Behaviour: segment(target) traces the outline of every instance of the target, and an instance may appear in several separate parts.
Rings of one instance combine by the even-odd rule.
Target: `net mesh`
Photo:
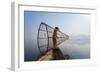
[[[53,36],[54,28],[48,25],[43,22],[42,22],[39,27],[38,34],[38,39],[37,37],[38,43],[38,47],[41,53],[42,53],[52,48],[53,48]],[[63,42],[69,38],[69,36],[65,34],[60,31],[57,31],[57,45],[59,45]]]

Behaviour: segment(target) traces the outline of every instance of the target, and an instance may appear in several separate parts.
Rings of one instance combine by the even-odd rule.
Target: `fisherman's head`
[[[57,27],[55,27],[55,30],[59,30],[59,28]]]
[[[45,22],[41,22],[41,24],[47,24]]]

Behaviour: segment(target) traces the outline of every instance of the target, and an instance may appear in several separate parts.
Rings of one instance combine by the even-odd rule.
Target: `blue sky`
[[[38,30],[34,30],[32,29],[38,28],[39,24],[42,22],[44,22],[53,27],[57,26],[58,27],[62,30],[60,31],[62,31],[69,34],[74,35],[82,35],[80,34],[86,35],[84,34],[89,35],[90,31],[90,15],[86,14],[79,14],[65,13],[57,13],[43,12],[38,12],[30,11],[26,11],[24,12],[25,18],[25,23],[24,21],[25,25],[25,31],[27,32],[31,32],[36,31]]]

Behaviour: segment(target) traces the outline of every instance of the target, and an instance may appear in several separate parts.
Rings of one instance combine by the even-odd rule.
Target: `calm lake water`
[[[70,59],[86,59],[90,58],[90,37],[88,36],[70,36],[69,40],[68,40],[65,42],[64,42],[59,46],[65,56],[67,53],[70,57]]]
[[[69,55],[70,57],[70,59],[89,59],[90,57],[90,36],[82,35],[78,35],[80,36],[70,36],[70,38],[61,44],[59,46],[60,49],[66,58],[66,55]],[[27,40],[29,39],[25,40],[25,44],[24,48],[25,46],[24,55],[24,60],[27,61],[35,61],[40,54],[40,53],[37,46],[37,40],[35,39],[36,40],[32,39],[34,40]]]

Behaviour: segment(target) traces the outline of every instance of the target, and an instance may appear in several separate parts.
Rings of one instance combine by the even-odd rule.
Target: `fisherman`
[[[52,40],[53,38],[53,43],[52,56],[52,60],[58,60],[59,59],[58,54],[59,50],[57,44],[57,37],[58,39],[57,33],[59,30],[59,28],[57,27],[55,27],[53,33]]]
[[[53,37],[53,48],[56,49],[57,47],[57,37],[58,39],[57,33],[59,30],[59,28],[57,27],[54,28]]]

